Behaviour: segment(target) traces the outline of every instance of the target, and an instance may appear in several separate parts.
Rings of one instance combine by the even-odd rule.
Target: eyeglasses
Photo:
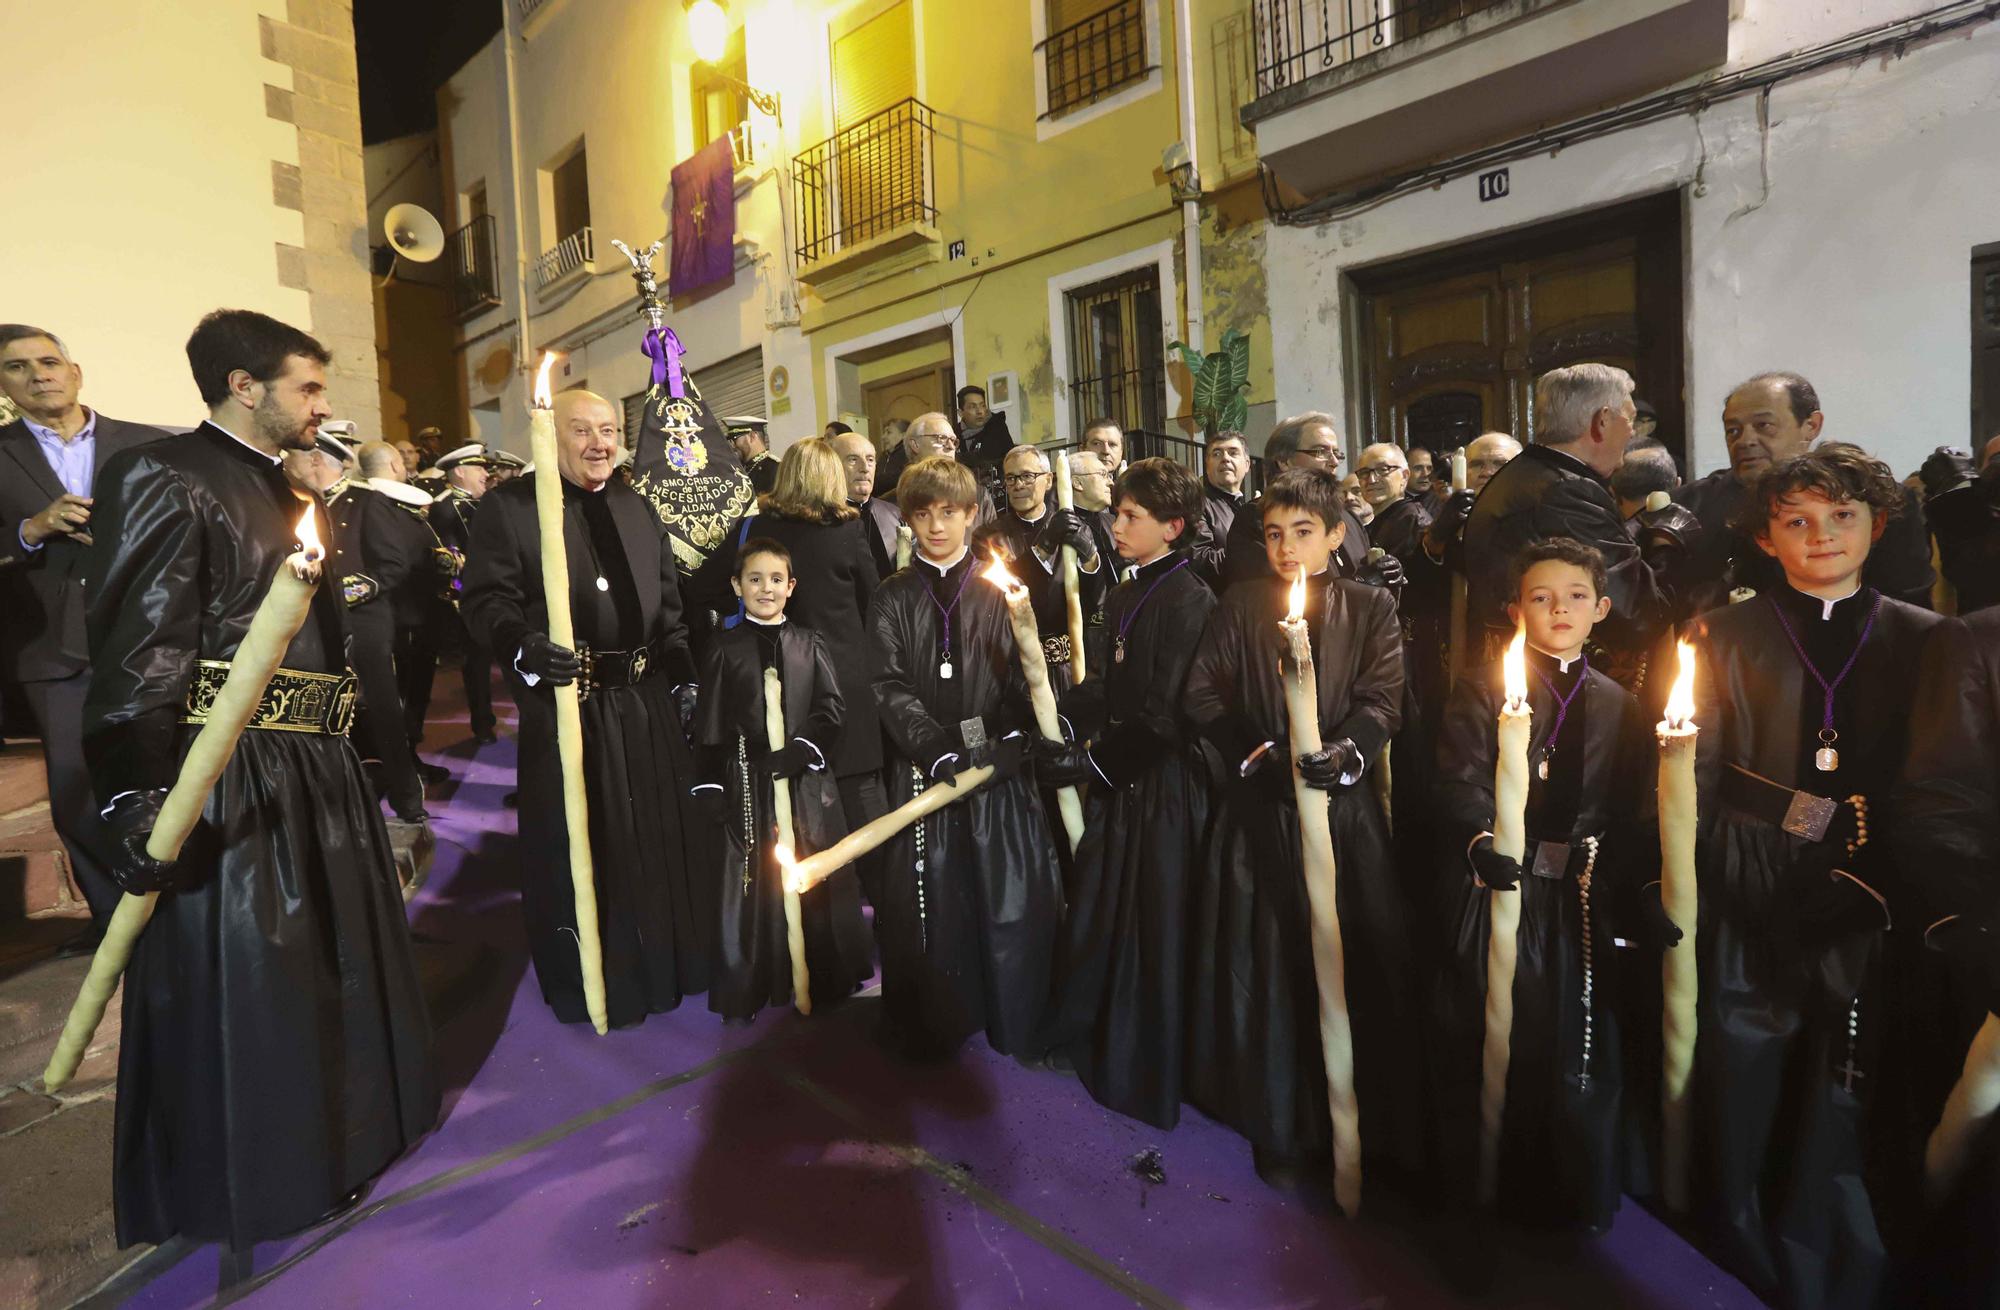
[[[1008,487],[1029,486],[1042,478],[1051,476],[1047,473],[1016,473],[1004,475],[1003,481]]]
[[[1372,466],[1356,470],[1354,475],[1362,482],[1386,481],[1394,473],[1408,471],[1398,466]]]
[[[1300,447],[1298,453],[1322,463],[1337,463],[1341,457],[1337,447],[1329,445],[1314,447]]]

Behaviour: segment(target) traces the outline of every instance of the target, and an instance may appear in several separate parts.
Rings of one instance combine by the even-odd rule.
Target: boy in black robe
[[[1633,820],[1634,798],[1648,789],[1649,738],[1633,698],[1583,654],[1592,630],[1610,611],[1604,560],[1595,549],[1565,537],[1525,546],[1513,564],[1516,597],[1509,614],[1527,629],[1528,703],[1532,712],[1524,859],[1518,861],[1493,849],[1496,725],[1505,693],[1498,661],[1459,682],[1447,704],[1438,749],[1441,886],[1453,930],[1441,990],[1441,1034],[1434,1056],[1445,1183],[1469,1189],[1476,1175],[1490,893],[1518,889],[1521,898],[1509,1065],[1498,1166],[1498,1211],[1519,1223],[1602,1230],[1619,1204],[1618,1135],[1621,1080],[1618,1015],[1608,995],[1615,928],[1636,887],[1658,862],[1646,857],[1651,829]]]
[[[829,654],[818,633],[787,622],[784,609],[796,585],[789,550],[770,538],[753,538],[736,554],[731,585],[745,605],[744,622],[719,634],[704,655],[696,738],[701,777],[692,794],[723,833],[719,944],[708,1007],[728,1020],[749,1020],[764,1004],[783,1005],[792,999],[793,981],[777,843],[774,779],[789,781],[795,858],[803,858],[836,842],[848,829],[830,764],[844,727],[844,698]],[[802,895],[800,909],[812,1003],[816,1009],[846,998],[872,973],[868,936],[854,874],[842,869]],[[765,673],[774,667],[779,671],[787,741],[775,751],[769,746]]]
[[[1102,719],[1090,746],[1038,741],[1037,777],[1045,786],[1089,785],[1090,796],[1084,836],[1077,853],[1075,888],[1058,946],[1048,1043],[1071,1061],[1085,1086],[1102,1105],[1159,1127],[1172,1128],[1178,1120],[1183,1078],[1186,897],[1210,810],[1207,770],[1182,711],[1182,693],[1193,654],[1217,602],[1183,547],[1203,511],[1201,484],[1193,473],[1173,461],[1148,458],[1131,466],[1117,484],[1112,536],[1126,575],[1105,604],[1109,662],[1091,666],[1087,682],[1070,699],[1086,722]]]
[[[243,731],[178,860],[164,867],[145,855],[146,842],[203,715],[283,562],[296,548],[303,503],[280,470],[281,450],[310,450],[327,407],[323,349],[312,337],[258,313],[222,310],[204,318],[186,347],[210,419],[191,433],[118,452],[96,479],[88,629],[92,676],[83,714],[82,747],[121,860],[115,871],[126,892],[164,891],[124,974],[113,1184],[118,1244],[223,1241],[236,1250],[307,1227],[343,1204],[432,1126],[440,1103],[426,1016],[386,829],[347,733],[354,695],[338,579],[326,574],[260,705],[259,724]],[[28,1203],[24,1180],[8,1179],[9,1202]]]
[[[1258,502],[1272,575],[1229,589],[1197,649],[1186,687],[1187,713],[1221,757],[1223,780],[1211,833],[1191,893],[1187,1099],[1251,1139],[1260,1173],[1289,1182],[1307,1168],[1330,1180],[1331,1131],[1285,696],[1280,679],[1281,628],[1293,580],[1304,576],[1324,749],[1297,761],[1305,782],[1326,794],[1332,832],[1366,1189],[1412,1177],[1420,1168],[1425,1133],[1416,995],[1407,897],[1390,851],[1383,811],[1365,775],[1400,722],[1404,677],[1400,630],[1389,590],[1335,577],[1328,567],[1344,536],[1338,483],[1322,469],[1282,473]]]
[[[1889,797],[1904,755],[1919,663],[1938,616],[1882,595],[1862,582],[1866,558],[1905,497],[1886,467],[1853,446],[1835,444],[1784,460],[1760,478],[1742,526],[1784,571],[1785,584],[1703,617],[1696,626],[1699,811],[1699,1008],[1693,1088],[1695,1217],[1714,1234],[1723,1263],[1766,1300],[1793,1307],[1866,1304],[1881,1294],[1886,1258],[1875,1196],[1879,1176],[1864,1159],[1865,1121],[1886,1081],[1906,995],[1884,949],[1897,873],[1892,853],[1897,826]]]
[[[575,928],[575,906],[553,687],[581,680],[583,760],[608,1018],[612,1026],[631,1026],[709,987],[720,844],[687,793],[695,772],[687,740],[697,699],[681,604],[679,573],[668,533],[644,498],[612,473],[619,444],[617,408],[593,393],[574,389],[555,397],[558,468],[540,468],[489,493],[474,524],[474,545],[464,582],[467,622],[507,670],[519,712],[520,843],[523,856],[522,905],[534,968],[545,999],[562,1023],[588,1019]],[[571,609],[578,650],[559,646],[550,639],[535,491],[540,478],[559,478],[563,502],[563,545],[569,568]]]
[[[886,768],[892,809],[936,783],[950,783],[966,768],[991,764],[997,772],[985,785],[901,833],[885,847],[875,925],[882,960],[886,1039],[916,1056],[945,1056],[981,1027],[995,1050],[1031,1057],[1048,989],[1050,958],[1063,907],[1054,843],[1032,777],[1023,772],[1032,717],[1006,605],[999,589],[982,579],[967,540],[978,498],[973,472],[947,457],[934,457],[912,464],[898,481],[898,502],[915,536],[916,558],[879,587],[869,612],[870,651],[877,669],[873,689],[891,748]]]

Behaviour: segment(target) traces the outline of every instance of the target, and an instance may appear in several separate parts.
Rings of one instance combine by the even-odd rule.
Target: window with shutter
[[[692,377],[703,398],[717,416],[747,416],[766,417],[762,347],[753,348],[694,372]]]
[[[836,131],[847,129],[916,93],[914,38],[910,0],[900,0],[843,33],[836,33],[832,50]]]
[[[1045,0],[1048,36],[1042,50],[1046,70],[1047,116],[1058,117],[1093,103],[1146,76],[1148,70],[1145,9],[1142,0]]]
[[[916,90],[914,39],[910,0],[900,0],[835,38],[832,49],[836,123],[834,181],[844,245],[858,243],[916,219],[922,203],[924,143],[909,107]]]

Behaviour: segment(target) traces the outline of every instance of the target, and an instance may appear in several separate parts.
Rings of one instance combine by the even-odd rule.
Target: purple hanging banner
[[[733,146],[726,133],[671,170],[672,203],[670,277],[671,295],[678,299],[733,280],[736,221]]]
[[[648,330],[643,340],[642,351],[652,361],[651,384],[656,386],[666,382],[670,396],[682,397],[684,393],[681,359],[686,349],[670,327]]]

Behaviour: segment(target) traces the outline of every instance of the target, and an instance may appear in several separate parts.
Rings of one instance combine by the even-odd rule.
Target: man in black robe
[[[439,1105],[429,1032],[387,833],[345,731],[353,694],[337,581],[326,575],[262,702],[261,723],[244,731],[179,859],[162,867],[144,848],[205,707],[285,559],[296,550],[304,502],[280,470],[281,451],[310,449],[327,409],[323,347],[304,333],[255,312],[220,310],[203,320],[186,347],[210,419],[190,434],[123,452],[105,465],[96,492],[88,622],[93,671],[83,719],[83,749],[122,859],[117,871],[127,891],[165,890],[125,972],[113,1192],[121,1246],[181,1236],[238,1248],[298,1230],[345,1202],[432,1126]]]
[[[1633,435],[1632,378],[1623,370],[1600,364],[1580,364],[1545,372],[1536,382],[1536,442],[1492,476],[1465,518],[1462,537],[1468,578],[1467,665],[1486,662],[1479,643],[1494,649],[1514,631],[1506,613],[1509,571],[1515,552],[1529,543],[1566,536],[1597,549],[1606,561],[1611,614],[1594,635],[1596,642],[1624,665],[1638,666],[1669,620],[1668,599],[1628,531],[1608,483]]]
[[[490,486],[489,459],[483,446],[473,443],[456,449],[439,458],[438,465],[447,482],[428,512],[428,521],[442,548],[452,556],[457,566],[447,586],[435,595],[431,606],[434,643],[440,650],[458,653],[472,736],[481,744],[491,744],[496,738],[491,692],[492,657],[471,635],[462,612],[462,573],[470,548],[472,524],[480,501]]]
[[[1007,455],[1002,466],[1008,505],[992,521],[982,523],[973,540],[973,551],[984,558],[996,550],[1011,563],[1011,571],[1029,592],[1045,656],[1052,671],[1070,662],[1070,633],[1060,551],[1067,545],[1076,551],[1081,603],[1086,616],[1099,601],[1105,572],[1094,535],[1079,511],[1056,509],[1051,495],[1052,475],[1048,457],[1035,447],[1022,445]]]
[[[1734,523],[1750,501],[1756,478],[1788,457],[1806,452],[1821,437],[1825,419],[1815,387],[1797,373],[1770,372],[1748,379],[1730,393],[1721,416],[1731,464],[1681,487],[1675,499],[1695,513],[1703,528],[1700,544],[1687,568],[1695,592],[1680,606],[1684,614],[1696,614],[1725,602],[1731,588],[1744,587],[1761,592],[1782,584],[1782,573]],[[1906,488],[1902,505],[1869,558],[1865,578],[1867,585],[1906,603],[1929,609],[1934,575],[1923,508],[1915,492]]]
[[[520,827],[524,858],[523,907],[534,965],[545,999],[563,1023],[585,1021],[553,686],[581,682],[584,761],[608,1016],[614,1027],[634,1024],[708,988],[719,859],[712,826],[702,823],[687,789],[696,778],[686,736],[696,702],[695,673],[682,620],[679,574],[665,528],[645,499],[614,475],[619,447],[619,414],[609,400],[577,389],[555,398],[558,468],[542,468],[489,494],[476,521],[465,590],[469,624],[507,670],[520,715]],[[535,497],[537,479],[560,477],[576,650],[550,640]]]

